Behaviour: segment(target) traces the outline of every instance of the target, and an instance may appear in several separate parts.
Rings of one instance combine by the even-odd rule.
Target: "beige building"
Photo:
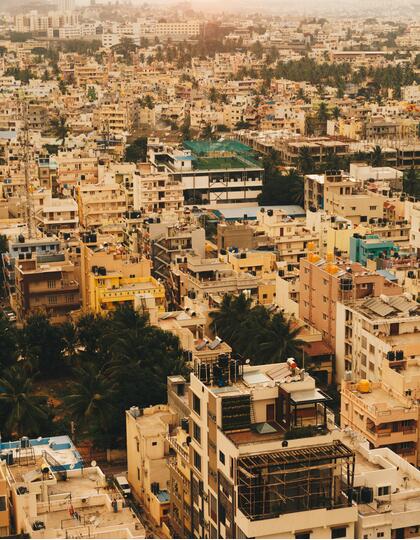
[[[126,197],[120,185],[119,184],[108,182],[110,183],[97,184],[79,185],[76,189],[80,223],[85,230],[106,225],[122,225],[123,216],[127,209]]]
[[[420,326],[420,306],[417,302],[412,300],[410,294],[390,295],[385,293],[375,297],[349,301],[341,300],[336,303],[336,353],[338,381],[343,377],[346,371],[351,371],[354,377],[376,381],[383,381],[384,374],[381,363],[384,359],[401,365],[403,360],[420,357],[418,333]]]
[[[57,184],[59,190],[61,190],[73,187],[77,185],[92,184],[96,183],[98,178],[98,162],[97,157],[85,152],[60,152],[56,159],[58,167]]]
[[[392,380],[371,383],[365,380],[358,383],[343,380],[341,388],[341,406],[340,421],[342,429],[349,428],[358,432],[369,441],[370,445],[375,448],[389,448],[412,464],[418,466],[418,430],[419,410],[418,406],[410,397],[399,394],[394,388]]]
[[[126,414],[127,460],[128,471],[127,478],[134,496],[145,508],[156,524],[160,526],[169,521],[169,470],[167,466],[167,462],[169,455],[169,445],[166,439],[178,423],[177,416],[168,405],[157,405],[142,409],[133,406]]]
[[[141,164],[139,174],[134,175],[133,184],[133,206],[134,210],[141,210],[146,213],[153,212],[163,213],[164,212],[179,212],[183,207],[183,201],[184,201],[182,184],[178,181],[174,180],[172,176],[164,172],[153,172],[152,166],[147,164]]]
[[[171,489],[181,491],[186,484],[179,481],[182,476],[186,479],[185,467],[189,466],[191,473],[191,510],[188,518],[171,507],[171,525],[178,535],[185,537],[188,533],[197,538],[278,538],[304,537],[319,538],[354,538],[357,509],[352,501],[349,489],[353,482],[353,452],[329,431],[334,425],[332,416],[326,407],[327,397],[315,387],[314,379],[289,363],[257,366],[243,366],[222,354],[216,361],[199,363],[191,377],[189,435],[183,442],[181,428],[168,440],[177,457],[171,464]],[[348,482],[345,487],[341,469],[346,471]]]
[[[257,217],[258,223],[256,226],[257,231],[267,236],[275,246],[278,260],[290,263],[297,263],[306,253],[308,244],[313,244],[313,249],[318,250],[319,242],[319,236],[317,232],[313,232],[307,225],[304,217],[293,217],[287,214],[285,210],[281,209],[272,209],[266,210],[262,208],[258,212]]]

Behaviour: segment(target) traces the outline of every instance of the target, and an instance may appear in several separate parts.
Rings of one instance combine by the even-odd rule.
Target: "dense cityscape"
[[[135,2],[88,0],[0,0],[0,538],[298,538],[420,538],[420,4],[410,0],[279,1],[245,2]]]

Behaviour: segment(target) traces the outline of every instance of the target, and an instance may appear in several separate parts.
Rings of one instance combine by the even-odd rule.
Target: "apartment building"
[[[324,209],[328,214],[342,216],[350,220],[355,225],[368,222],[375,219],[382,219],[384,215],[384,204],[387,198],[378,193],[371,191],[363,190],[360,182],[349,176],[347,176],[341,171],[330,171],[322,175],[305,175],[305,208],[315,210]]]
[[[105,314],[117,308],[117,306],[130,304],[134,307],[136,296],[152,295],[157,310],[163,312],[166,306],[165,295],[165,287],[153,277],[149,275],[145,276],[136,276],[135,274],[125,275],[126,272],[116,270],[112,271],[107,271],[106,267],[93,267],[89,275],[89,286],[90,296],[88,302],[90,311],[99,314]]]
[[[191,376],[189,392],[190,401],[189,436],[183,439],[182,428],[167,439],[176,456],[170,464],[171,514],[171,525],[180,536],[219,538],[280,538],[301,537],[344,538],[354,537],[354,527],[357,520],[357,508],[352,502],[349,488],[353,486],[353,452],[344,444],[334,439],[328,427],[333,425],[332,417],[327,408],[328,397],[315,387],[314,379],[300,371],[293,362],[272,365],[244,366],[233,359],[221,354],[216,361],[199,363]],[[191,497],[190,501],[191,511],[180,513],[179,499],[186,502],[188,486],[188,467],[190,471]],[[349,484],[344,488],[341,467],[348,472]]]
[[[126,414],[127,462],[128,471],[126,475],[134,496],[145,508],[155,523],[159,526],[169,521],[169,513],[170,499],[168,490],[170,477],[167,462],[169,455],[169,445],[166,438],[178,423],[177,414],[167,405],[157,405],[142,409],[133,406]]]
[[[44,200],[42,205],[36,213],[35,217],[38,228],[44,232],[57,235],[67,235],[77,233],[79,225],[78,212],[78,206],[76,201],[72,198],[59,198],[49,197]]]
[[[369,234],[362,237],[359,234],[355,233],[350,238],[350,260],[353,262],[359,262],[366,267],[368,261],[383,258],[389,259],[391,255],[398,254],[398,247],[391,240],[384,240],[379,237],[379,235]]]
[[[354,497],[357,501],[358,517],[354,537],[371,539],[382,538],[410,538],[417,534],[419,528],[418,523],[420,478],[418,469],[387,447],[375,448],[370,448],[369,442],[362,438],[355,432],[348,428],[339,434],[341,440],[355,451]]]
[[[60,323],[66,321],[71,311],[76,310],[80,307],[80,286],[76,276],[75,265],[67,259],[57,262],[42,263],[35,257],[22,260],[16,260],[15,269],[15,291],[16,295],[15,304],[17,320],[22,323],[28,315],[38,312],[45,312],[53,323]]]
[[[131,128],[131,115],[129,109],[128,104],[123,102],[113,103],[107,102],[100,104],[95,108],[92,119],[93,125],[96,129],[111,133],[128,132]]]
[[[227,262],[231,265],[232,269],[237,273],[244,272],[254,275],[261,279],[264,275],[271,274],[274,270],[276,266],[276,256],[273,252],[269,251],[250,250],[238,251],[228,250],[226,257]]]
[[[202,257],[205,257],[205,232],[203,228],[188,222],[178,222],[174,220],[167,221],[162,218],[149,218],[149,223],[145,223],[142,234],[142,242],[145,253],[149,253],[153,263],[153,272],[155,276],[161,279],[166,280],[170,279],[170,269],[172,264],[184,262],[188,253],[193,253]]]
[[[57,189],[61,191],[66,188],[71,188],[77,185],[94,184],[97,182],[98,174],[98,162],[97,157],[85,152],[78,152],[61,152],[57,155],[56,160],[58,166]]]
[[[85,230],[109,224],[122,224],[122,218],[127,209],[126,198],[123,190],[119,184],[111,182],[105,182],[101,184],[92,184],[80,185],[76,187],[76,198],[78,203],[80,224]]]
[[[0,463],[0,535],[4,537],[8,537],[11,533],[11,518],[8,489],[6,461],[2,460]]]
[[[15,266],[18,261],[30,258],[36,258],[40,263],[58,262],[62,262],[65,258],[61,248],[59,239],[49,237],[37,238],[27,238],[22,234],[18,235],[10,238],[8,244],[8,250],[1,255],[2,259],[3,277],[7,295],[12,303],[14,303],[13,299],[15,291]]]
[[[148,140],[148,157],[152,164],[160,171],[165,171],[171,174],[174,180],[181,182],[184,195],[184,204],[214,205],[251,202],[256,202],[261,189],[264,171],[251,149],[247,146],[233,140],[219,141],[184,141],[182,150],[161,145],[158,140]]]
[[[391,295],[383,293],[376,297],[348,301],[342,300],[336,302],[336,348],[337,376],[344,377],[346,371],[351,371],[354,377],[375,381],[379,381],[383,379],[382,360],[386,358],[394,362],[398,352],[398,361],[418,356],[420,352],[418,348],[418,332],[420,328],[420,306],[417,302],[412,300],[409,293]]]
[[[138,517],[126,504],[120,492],[107,481],[107,477],[98,466],[86,466],[69,436],[55,436],[32,439],[24,437],[16,441],[4,442],[0,443],[0,452],[7,471],[7,488],[10,493],[10,509],[13,519],[13,536],[33,538],[67,538],[84,537],[145,538],[145,529]]]
[[[171,272],[173,281],[172,286],[175,296],[175,300],[178,305],[183,305],[184,301],[184,297],[201,300],[205,300],[212,297],[221,299],[225,293],[238,293],[246,291],[257,299],[260,279],[253,274],[243,271],[236,272],[229,263],[224,262],[223,258],[203,258],[192,253],[186,254],[186,261],[172,268]]]
[[[388,183],[391,188],[397,190],[401,190],[402,188],[403,172],[397,169],[390,167],[376,167],[363,163],[355,162],[357,163],[350,163],[350,176],[361,182],[362,184],[372,181],[378,182],[379,181]]]
[[[417,404],[409,397],[398,394],[393,387],[392,380],[376,382],[372,382],[362,379],[359,383],[343,380],[341,388],[341,403],[340,422],[343,429],[349,428],[361,434],[369,442],[371,447],[378,448],[389,448],[415,466],[419,466],[418,453],[418,431],[419,409]]]
[[[142,210],[147,213],[152,212],[160,213],[169,212],[179,212],[183,207],[183,201],[184,201],[182,184],[174,180],[172,176],[167,173],[153,172],[151,165],[145,167],[146,164],[142,164],[139,173],[134,176],[133,181],[133,206],[134,210]]]
[[[278,260],[290,263],[297,263],[306,254],[309,243],[316,252],[319,245],[319,236],[317,232],[313,232],[307,225],[305,219],[298,217],[294,217],[284,210],[280,208],[276,209],[268,209],[260,208],[257,214],[257,223],[256,228],[259,233],[267,236],[274,245]]]
[[[380,273],[370,272],[360,264],[352,263],[334,258],[331,254],[325,259],[320,258],[317,254],[310,252],[306,258],[301,259],[299,275],[299,317],[322,332],[324,340],[334,349],[338,343],[337,334],[339,330],[337,308],[338,302],[369,297],[378,297],[382,294],[391,295],[402,295],[403,289],[396,284],[389,281]],[[337,366],[337,380],[340,381],[344,371]]]
[[[102,296],[109,292],[109,302],[115,302],[134,301],[135,294],[140,293],[142,285],[146,288],[160,290],[156,281],[150,279],[151,261],[138,255],[130,254],[122,245],[116,246],[99,244],[97,233],[82,235],[80,262],[82,297],[82,306],[85,311],[94,310],[102,313],[101,303],[107,308],[107,302],[101,302]],[[123,294],[125,284],[133,286],[125,288],[127,293]],[[138,287],[134,286],[138,280]],[[129,298],[125,298],[129,292]],[[111,291],[107,291],[110,286]],[[114,284],[115,288],[111,289]]]
[[[415,254],[419,257],[420,255],[420,204],[417,203],[412,206],[411,211],[411,220],[410,239],[410,243]]]
[[[315,165],[324,162],[332,153],[339,158],[343,158],[347,156],[349,152],[349,143],[326,137],[314,137],[310,138],[296,140],[292,139],[286,139],[276,144],[276,147],[279,151],[282,163],[288,166],[297,166],[302,148],[309,148],[310,153]]]
[[[49,156],[47,157],[42,157],[38,158],[38,176],[40,187],[42,187],[50,190],[55,194],[57,190],[57,179],[58,165],[56,161],[53,157]]]

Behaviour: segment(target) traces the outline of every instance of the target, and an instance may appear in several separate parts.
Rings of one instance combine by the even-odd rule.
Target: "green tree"
[[[201,137],[206,140],[212,139],[213,137],[213,130],[211,124],[207,123],[203,128],[201,132]]]
[[[301,332],[302,328],[298,326],[292,319],[287,319],[281,314],[275,314],[271,319],[265,331],[263,331],[259,342],[261,363],[273,362],[271,363],[284,362],[288,357],[300,358],[302,349],[304,342],[298,337]]]
[[[70,131],[67,122],[67,117],[61,114],[56,117],[51,119],[51,126],[53,135],[61,142],[61,146],[65,146],[65,141]]]
[[[67,83],[62,79],[60,79],[59,84],[59,89],[62,95],[63,93],[63,95],[67,94]]]
[[[19,346],[22,358],[29,364],[33,372],[40,372],[43,376],[52,378],[56,375],[57,369],[62,369],[63,365],[61,356],[62,344],[58,326],[53,326],[45,313],[36,313],[27,318],[19,337]]]
[[[299,150],[298,163],[298,168],[303,174],[307,174],[314,171],[315,165],[314,160],[312,156],[311,150],[309,146],[304,146]]]
[[[325,102],[321,102],[318,108],[317,115],[317,117],[319,121],[324,123],[327,122],[328,118],[329,118],[329,114],[327,106]]]
[[[2,311],[0,314],[0,341],[1,345],[0,350],[0,370],[3,370],[12,366],[16,362],[18,353],[17,345],[18,335],[18,331],[15,324],[9,321]]]
[[[0,380],[0,414],[3,419],[2,428],[2,434],[14,438],[19,438],[24,435],[29,436],[38,436],[46,425],[49,418],[47,403],[47,399],[42,396],[36,395],[33,386],[33,379],[29,376],[27,371],[23,365],[18,364],[4,371]]]
[[[190,115],[186,114],[188,115],[185,115],[184,121],[181,127],[181,136],[183,141],[191,140],[191,122]]]
[[[104,374],[102,370],[98,370],[94,364],[90,363],[86,363],[81,367],[74,369],[74,381],[71,387],[71,393],[65,396],[64,401],[65,408],[68,413],[76,424],[76,431],[79,435],[85,432],[96,439],[98,434],[102,432],[106,447],[110,447],[112,419],[115,418],[116,407],[115,400],[115,392],[114,383],[109,380]]]
[[[131,38],[125,37],[120,38],[120,42],[112,47],[112,50],[119,55],[121,55],[126,63],[131,63],[131,59],[133,54],[137,51],[138,47]]]
[[[134,140],[130,145],[126,147],[124,157],[124,162],[142,162],[146,161],[147,151],[147,137],[141,137]]]
[[[96,91],[94,86],[89,86],[87,94],[88,100],[91,102],[93,102],[97,100],[97,96]]]
[[[332,115],[335,120],[337,120],[339,119],[341,114],[340,110],[338,106],[335,106],[332,111]]]
[[[375,167],[379,167],[383,166],[384,162],[384,156],[381,147],[378,145],[376,145],[373,150],[371,156],[371,165]]]

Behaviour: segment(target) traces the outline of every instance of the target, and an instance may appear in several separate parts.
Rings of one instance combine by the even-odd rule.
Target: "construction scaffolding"
[[[256,455],[246,455],[237,460],[238,507],[250,520],[258,520],[276,518],[283,514],[322,508],[330,509],[351,506],[354,477],[355,453],[339,440],[331,443]],[[342,491],[345,485],[346,496]]]

